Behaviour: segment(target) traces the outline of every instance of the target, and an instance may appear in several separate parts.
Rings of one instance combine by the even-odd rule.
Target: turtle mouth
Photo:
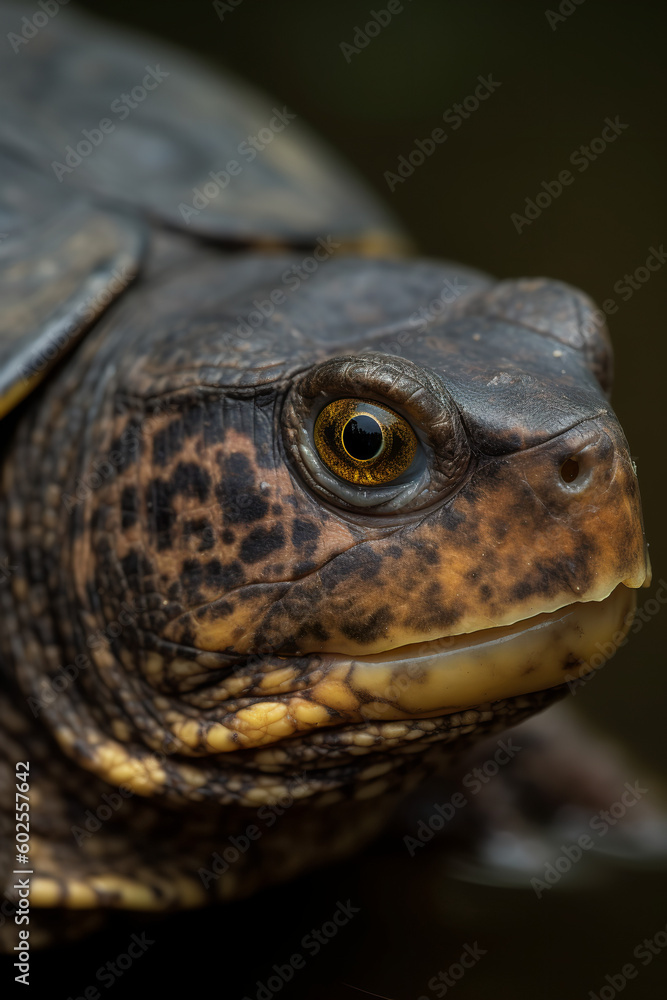
[[[267,686],[261,698],[250,699],[209,730],[207,737],[209,753],[255,749],[295,737],[304,737],[320,729],[361,723],[371,724],[447,716],[507,699],[552,689],[594,671],[611,657],[622,642],[632,622],[636,599],[634,592],[621,583],[602,601],[575,602],[548,613],[543,613],[503,626],[395,647],[384,652],[364,655],[321,653],[302,658],[299,689],[284,693]],[[276,658],[278,664],[297,658]]]
[[[501,699],[551,688],[602,664],[615,652],[628,630],[636,604],[635,593],[620,583],[603,601],[575,602],[549,613],[541,613],[506,626],[488,628],[394,648],[385,652],[353,657],[332,656],[326,675],[310,692],[314,699],[338,711],[351,707],[350,696],[356,698],[357,710],[363,719],[414,718],[451,713]]]

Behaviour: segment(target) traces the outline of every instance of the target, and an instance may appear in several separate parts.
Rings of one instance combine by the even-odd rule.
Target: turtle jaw
[[[520,696],[554,689],[599,667],[615,652],[629,631],[636,603],[635,593],[621,583],[602,601],[575,602],[550,613],[538,614],[510,625],[401,646],[380,653],[360,655],[326,653],[300,658],[301,689],[285,694],[266,685],[265,697],[231,714],[223,724],[218,723],[206,734],[209,751],[252,750],[327,727],[446,716]]]
[[[573,602],[553,612],[539,614],[507,626],[489,628],[395,648],[382,653],[343,659],[334,663],[311,693],[313,698],[331,708],[346,711],[355,700],[360,718],[377,720],[415,718],[449,714],[504,699],[557,687],[598,667],[608,660],[624,640],[633,618],[636,602],[635,592],[620,584],[602,601]]]

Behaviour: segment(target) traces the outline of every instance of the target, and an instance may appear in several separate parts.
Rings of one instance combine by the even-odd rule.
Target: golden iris
[[[326,405],[315,420],[314,439],[320,458],[331,471],[344,480],[360,485],[371,486],[381,485],[397,478],[411,465],[417,449],[417,438],[408,422],[393,410],[369,400],[348,398],[336,400]]]

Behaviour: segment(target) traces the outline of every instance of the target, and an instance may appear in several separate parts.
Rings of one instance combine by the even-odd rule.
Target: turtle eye
[[[393,481],[409,468],[417,452],[417,438],[409,423],[395,411],[369,400],[348,398],[332,401],[321,410],[315,422],[314,439],[319,456],[331,472],[348,482],[364,486],[375,486]]]

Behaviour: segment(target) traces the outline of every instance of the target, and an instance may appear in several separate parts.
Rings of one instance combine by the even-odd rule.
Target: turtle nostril
[[[580,466],[578,461],[574,458],[570,457],[564,461],[560,468],[560,473],[564,482],[569,484],[576,480],[580,471]]]

